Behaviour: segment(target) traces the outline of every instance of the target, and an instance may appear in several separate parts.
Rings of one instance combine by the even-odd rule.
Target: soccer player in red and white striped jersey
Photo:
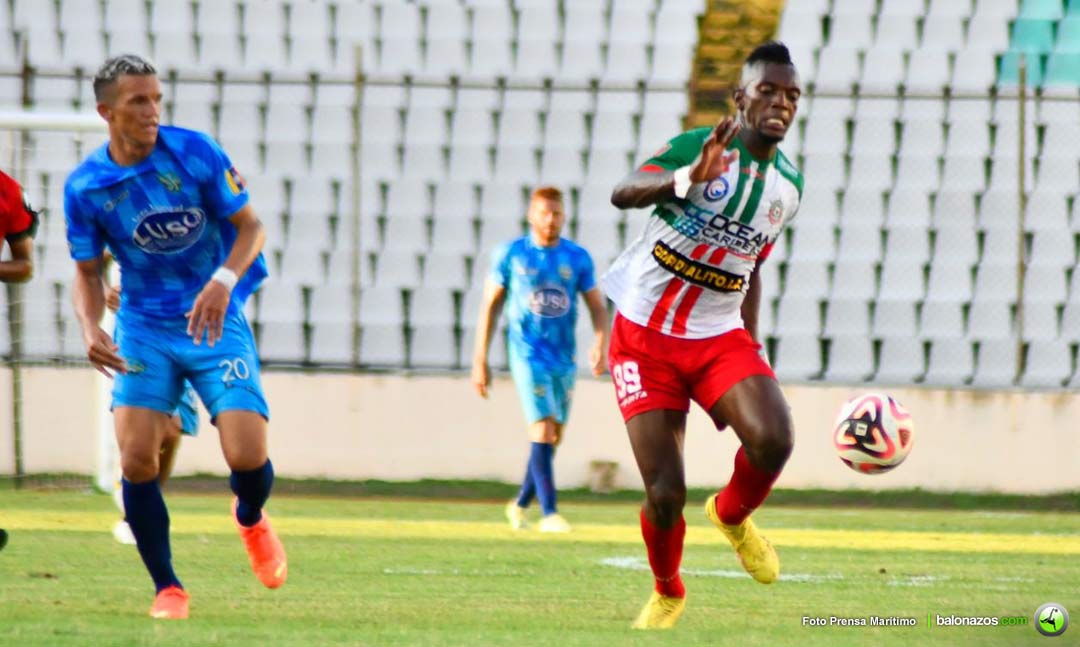
[[[794,119],[802,87],[786,46],[771,41],[758,47],[747,57],[734,98],[739,114],[724,119],[714,128],[701,128],[678,135],[613,190],[612,203],[621,209],[655,206],[640,236],[615,261],[601,283],[618,308],[608,357],[616,394],[647,492],[640,523],[655,581],[655,590],[633,627],[647,629],[672,628],[684,609],[686,592],[679,574],[686,525],[682,515],[686,494],[682,449],[690,400],[706,409],[718,430],[730,425],[741,442],[730,483],[706,502],[706,515],[731,542],[747,571],[759,582],[770,583],[779,577],[779,560],[772,546],[758,531],[748,515],[764,501],[793,448],[793,428],[787,404],[759,342],[757,324],[761,291],[760,268],[785,225],[794,217],[801,198],[803,177],[777,147]]]

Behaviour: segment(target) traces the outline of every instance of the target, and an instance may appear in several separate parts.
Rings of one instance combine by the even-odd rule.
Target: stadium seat
[[[363,326],[376,325],[384,325],[401,327],[405,323],[404,308],[404,298],[402,290],[395,286],[375,286],[364,288],[360,293],[359,321]]]
[[[558,71],[556,51],[554,42],[545,40],[524,40],[519,41],[512,74],[514,81],[518,83],[532,85],[539,85],[556,76]]]
[[[413,368],[424,368],[453,369],[459,366],[459,356],[455,331],[450,325],[422,325],[409,329],[409,351],[406,365]]]
[[[1060,19],[1063,14],[1063,4],[1061,0],[1023,0],[1020,4],[1020,8],[1017,22],[1029,19],[1036,20],[1054,21]]]
[[[810,261],[830,261],[836,257],[836,235],[832,227],[813,226],[808,224],[804,226],[797,222],[797,226],[793,228],[793,239],[792,248],[788,258],[793,261],[805,260]]]
[[[882,240],[881,231],[877,223],[871,222],[864,224],[858,221],[857,216],[850,218],[846,226],[841,227],[837,257],[837,261],[857,261],[876,262],[882,259]],[[855,213],[859,213],[856,208]]]
[[[1053,52],[1048,58],[1045,77],[1042,84],[1049,87],[1074,88],[1080,85],[1080,52]]]
[[[920,192],[894,192],[890,195],[885,221],[885,228],[890,231],[897,229],[916,228],[924,230],[928,229],[931,222],[931,213],[927,194]]]
[[[822,336],[834,339],[847,336],[862,338],[867,338],[870,328],[870,305],[865,299],[849,298],[842,293],[835,293],[828,303]]]
[[[931,264],[926,297],[928,301],[946,301],[953,300],[964,303],[971,299],[973,292],[973,275],[972,268],[975,259],[959,259],[954,256],[949,256],[940,260],[936,259]]]
[[[970,2],[958,2],[954,0],[930,0],[927,16],[928,22],[932,22],[945,16],[960,17],[968,17],[972,8]]]
[[[311,325],[311,341],[309,355],[309,360],[315,364],[336,365],[344,364],[352,366],[354,359],[354,348],[355,328],[351,322],[319,322]]]
[[[822,369],[822,361],[820,341],[816,335],[794,334],[788,334],[777,340],[775,356],[773,360],[778,378],[782,381],[806,381],[819,377]]]
[[[1020,58],[1023,53],[1026,60],[1026,86],[1033,87],[1041,85],[1043,80],[1043,55],[1033,51],[1010,51],[1002,54],[998,75],[999,84],[1003,86],[1015,86],[1019,84],[1019,70]]]
[[[917,333],[916,304],[912,301],[900,299],[893,299],[886,298],[877,301],[874,305],[874,313],[871,337],[878,339],[903,338],[914,338]]]
[[[409,327],[424,326],[440,326],[452,329],[457,318],[455,308],[455,299],[452,291],[441,287],[420,287],[410,291],[408,323]]]
[[[858,82],[859,92],[866,93],[896,94],[898,88],[904,80],[904,53],[900,48],[878,46],[867,51],[864,61],[862,72]]]
[[[950,86],[955,93],[984,95],[988,93],[995,81],[996,75],[994,52],[990,50],[967,48],[957,52]]]
[[[991,340],[978,343],[975,369],[971,384],[980,387],[1001,388],[1011,386],[1015,382],[1017,370],[1018,348],[1016,340],[1008,338]]]
[[[815,78],[815,92],[824,93],[837,93],[850,94],[854,83],[859,80],[860,75],[858,51],[847,44],[846,39],[840,44],[826,46],[820,50],[819,55],[818,73]]]
[[[838,191],[846,185],[846,172],[843,164],[838,161],[836,153],[804,153],[804,159],[803,172],[807,186],[813,186],[815,191],[825,192],[825,193]]]
[[[400,367],[405,364],[405,332],[403,327],[395,325],[371,324],[362,326],[360,332],[359,359],[360,364],[366,366],[387,366]]]
[[[434,249],[426,254],[424,260],[423,286],[430,288],[439,288],[445,290],[467,288],[469,284],[466,257],[461,251],[449,251],[443,244],[444,240],[438,240],[438,244],[434,246]]]
[[[1031,231],[1061,232],[1068,228],[1068,208],[1066,196],[1047,192],[1035,191],[1030,195],[1026,205],[1025,229]]]
[[[874,48],[884,48],[907,51],[917,49],[919,45],[917,24],[920,17],[914,14],[907,15],[879,15],[878,20],[879,25],[874,42]]]
[[[463,182],[475,184],[483,184],[492,178],[489,147],[465,144],[461,144],[452,147],[450,151],[448,177],[452,182]]]
[[[914,338],[896,336],[883,339],[876,373],[873,378],[875,382],[883,384],[908,385],[917,381],[924,374],[926,361],[923,342]]]
[[[926,44],[924,38],[924,49],[918,49],[911,52],[906,74],[903,79],[904,88],[908,93],[917,94],[940,95],[949,83],[950,75],[950,64],[947,50],[932,48]]]
[[[999,16],[987,14],[975,14],[968,25],[967,47],[985,49],[997,52],[1005,50],[1009,47],[1010,37],[1008,30],[1008,23]]]
[[[919,333],[922,338],[945,339],[957,339],[964,336],[964,319],[962,303],[951,298],[946,300],[928,300],[923,303],[919,326]]]
[[[899,261],[906,261],[920,264],[924,264],[930,260],[930,250],[928,233],[926,229],[918,227],[900,227],[886,231],[884,262],[888,264]]]
[[[302,289],[296,284],[277,281],[271,281],[264,284],[258,292],[258,300],[257,317],[259,322],[276,322],[301,323],[306,319],[304,310],[303,293]]]
[[[1066,340],[1053,340],[1046,339],[1031,341],[1028,345],[1026,354],[1025,369],[1020,381],[1021,386],[1028,388],[1061,388],[1068,379],[1073,370],[1072,365],[1072,353]]]
[[[650,8],[641,4],[614,7],[609,16],[609,43],[626,43],[640,47],[652,42],[652,18]]]
[[[463,80],[476,83],[493,84],[495,80],[508,77],[511,73],[513,60],[509,41],[504,38],[495,38],[486,37],[474,39],[467,74],[463,75]]]
[[[1020,316],[1022,339],[1028,341],[1051,339],[1056,339],[1059,335],[1059,320],[1058,316],[1059,304],[1054,302],[1034,299],[1028,300],[1026,298]]]
[[[853,155],[864,154],[893,155],[896,137],[894,120],[887,118],[862,117],[855,120],[851,149]]]
[[[848,260],[838,259],[834,267],[832,288],[829,293],[831,297],[841,297],[871,300],[875,297],[877,290],[877,275],[874,261],[864,260]]]
[[[989,242],[984,248],[984,257],[977,270],[973,298],[978,302],[993,302],[1011,304],[1016,302],[1017,296],[1017,277],[1018,271],[1015,252],[1011,258],[1005,254],[998,254],[988,255]]]
[[[413,287],[419,285],[421,281],[418,256],[415,252],[408,250],[396,250],[391,248],[383,251],[377,256],[375,279],[375,285],[391,287]]]
[[[850,383],[862,383],[868,380],[874,373],[874,364],[872,343],[870,339],[864,336],[834,337],[829,345],[828,365],[822,379],[829,382]]]
[[[1014,330],[1011,311],[1011,304],[1003,300],[980,300],[979,287],[977,282],[976,289],[976,300],[972,302],[969,316],[968,337],[981,341],[1011,338]]]
[[[793,295],[789,292],[779,303],[774,332],[782,338],[789,336],[808,335],[816,336],[821,330],[821,307],[818,298]],[[789,263],[789,275],[791,265]]]
[[[417,252],[425,250],[429,248],[427,221],[426,217],[422,215],[400,212],[392,214],[388,213],[386,218],[385,231],[384,250],[408,251]]]
[[[929,193],[937,189],[940,183],[940,164],[939,157],[932,155],[900,155],[898,159],[897,177],[893,192],[916,192]]]
[[[614,42],[609,47],[604,71],[600,82],[601,88],[623,88],[632,86],[647,79],[651,68],[645,48],[632,43],[620,42]]]
[[[1028,262],[1033,265],[1044,266],[1057,269],[1070,268],[1076,263],[1076,245],[1072,236],[1062,235],[1061,231],[1042,230],[1034,232],[1032,239],[1032,244]],[[1060,301],[1065,301],[1065,295],[1062,293]]]
[[[264,321],[260,320],[256,326],[258,333],[258,346],[259,356],[262,362],[295,364],[305,361],[305,345],[303,325],[299,322],[287,321]]]
[[[1014,0],[976,0],[976,7],[973,15],[992,15],[1004,20],[1010,20],[1016,18],[1018,11],[1018,3]]]
[[[893,184],[891,152],[886,154],[878,153],[858,153],[853,155],[851,160],[849,186],[856,187],[869,193],[881,193],[891,188]],[[872,207],[875,221],[879,223],[883,221],[880,200],[871,201],[872,205],[876,203],[876,207]],[[891,145],[891,141],[886,140],[886,145]],[[855,190],[849,190],[849,194]]]
[[[1072,353],[1067,341],[1059,339],[1035,339],[1028,344],[1024,374],[1021,379],[1021,386],[1028,388],[1061,388],[1072,373]]]
[[[973,352],[971,344],[965,339],[931,339],[927,370],[923,382],[933,386],[959,386],[969,384],[973,371]]]
[[[934,228],[938,230],[949,229],[969,230],[964,233],[965,237],[973,239],[971,232],[974,231],[976,218],[974,198],[971,192],[947,189],[943,189],[937,196],[935,202],[933,220]],[[949,250],[950,246],[940,247],[936,249]]]
[[[432,231],[433,251],[436,250],[450,253],[471,255],[476,252],[476,242],[475,229],[471,219],[458,219],[448,215],[444,217],[436,217],[432,222]]]

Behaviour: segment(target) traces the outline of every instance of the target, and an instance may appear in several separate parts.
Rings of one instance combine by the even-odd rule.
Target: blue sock
[[[522,508],[528,507],[535,496],[536,490],[532,472],[531,457],[528,463],[526,471],[517,500],[517,505]]]
[[[144,483],[135,484],[122,478],[122,491],[127,521],[136,540],[138,550],[158,592],[170,586],[182,587],[172,567],[169,537],[169,516],[161,491],[157,478]]]
[[[230,476],[230,484],[232,491],[238,496],[237,519],[240,524],[246,527],[252,527],[262,519],[261,509],[269,497],[274,477],[272,462],[268,459],[262,466],[253,470],[240,472],[233,471]]]
[[[553,458],[554,448],[552,444],[538,443],[533,442],[531,446],[530,459],[529,463],[536,491],[536,495],[539,500],[544,516],[556,513],[556,493],[553,475]]]

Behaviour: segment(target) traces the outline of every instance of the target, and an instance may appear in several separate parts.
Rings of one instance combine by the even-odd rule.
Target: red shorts
[[[714,337],[699,339],[687,339],[670,336],[637,324],[616,313],[609,351],[609,364],[619,405],[624,421],[646,411],[666,409],[688,412],[691,399],[708,411],[730,387],[751,376],[762,375],[775,379],[774,372],[758,353],[761,346],[754,341],[746,330],[741,328]]]

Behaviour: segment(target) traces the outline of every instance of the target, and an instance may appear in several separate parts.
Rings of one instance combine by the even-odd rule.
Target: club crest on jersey
[[[572,278],[573,274],[572,268],[569,265],[561,264],[558,269],[559,276],[564,280],[568,281]]]
[[[775,226],[781,221],[783,214],[784,207],[783,202],[777,199],[771,202],[767,213],[770,224]]]
[[[711,202],[719,201],[728,195],[730,188],[730,184],[726,178],[719,177],[712,180],[707,183],[703,192],[704,198]]]
[[[569,312],[571,303],[570,297],[560,285],[547,284],[540,287],[529,295],[529,310],[534,314],[541,317],[550,318],[563,316]]]
[[[170,173],[158,173],[155,178],[170,192],[179,192],[181,188],[182,184],[180,177],[177,174],[169,172]]]
[[[196,207],[180,211],[169,209],[153,211],[143,214],[132,232],[132,241],[142,251],[153,254],[169,254],[179,252],[192,246],[201,236],[206,227],[206,217],[203,211]]]

